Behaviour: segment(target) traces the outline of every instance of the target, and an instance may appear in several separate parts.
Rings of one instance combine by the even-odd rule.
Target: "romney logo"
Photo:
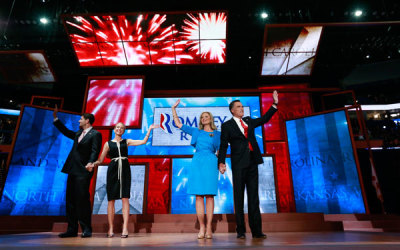
[[[165,133],[169,134],[173,134],[173,133],[170,126],[171,118],[170,114],[162,113],[160,115],[160,127]]]

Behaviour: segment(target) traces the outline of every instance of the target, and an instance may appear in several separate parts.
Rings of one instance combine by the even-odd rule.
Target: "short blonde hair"
[[[119,125],[119,124],[123,126],[124,132],[126,129],[126,127],[124,123],[120,122],[116,123],[118,124],[115,124],[114,129],[118,126],[116,125]]]
[[[211,124],[210,125],[213,130],[217,130],[217,128],[214,122],[214,118],[212,114],[210,112],[206,111],[204,112],[202,112],[200,116],[199,127],[200,130],[203,130],[204,128],[204,126],[201,121],[201,118],[205,113],[209,115],[211,120]]]

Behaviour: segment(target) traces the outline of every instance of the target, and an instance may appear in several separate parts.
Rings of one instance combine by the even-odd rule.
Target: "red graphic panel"
[[[151,64],[149,50],[148,43],[146,42],[124,42],[125,52],[125,57],[126,55],[128,61],[128,65],[149,65]]]
[[[286,142],[266,142],[265,146],[267,154],[271,154],[275,155],[276,166],[275,169],[276,189],[276,193],[278,205],[278,212],[295,212],[295,201],[293,191],[293,187],[291,177],[291,172],[289,164],[289,158],[287,144]]]
[[[147,214],[165,214],[169,213],[170,197],[170,181],[171,163],[171,159],[167,158],[130,158],[129,161],[131,163],[149,163],[149,170],[147,188],[147,205],[146,210]]]
[[[92,23],[91,23],[89,18],[87,19],[84,18],[79,16],[75,16],[73,17],[69,17],[64,20],[66,25],[67,33],[68,33],[72,43],[91,43],[96,42],[96,38],[94,33],[93,30]]]
[[[169,14],[132,14],[113,16],[72,16],[64,18],[66,28],[81,66],[114,66],[164,64],[175,64],[225,63],[226,45],[226,31],[227,15],[223,12],[203,12],[199,13]],[[83,48],[77,48],[76,43],[83,44],[91,44],[92,46],[87,45],[88,52]],[[94,47],[98,42],[98,49],[95,53]]]
[[[150,53],[152,64],[175,64],[175,54],[174,41],[154,41],[150,43],[149,42],[150,48]]]
[[[107,66],[114,65],[127,65],[127,61],[125,56],[124,47],[122,42],[105,42],[101,43],[97,43],[103,60],[103,64]]]
[[[96,127],[112,127],[119,122],[123,122],[127,127],[136,128],[141,125],[140,121],[141,115],[143,95],[143,79],[137,78],[139,79],[90,79],[89,82],[88,91],[85,109],[85,113],[91,113],[96,117],[95,124]]]
[[[191,63],[200,64],[200,49],[198,40],[193,40],[189,41],[177,41],[173,44],[175,44],[176,64],[189,64]]]
[[[312,113],[311,98],[309,93],[301,93],[297,92],[295,93],[279,93],[279,104],[278,111],[271,119],[268,123],[264,125],[264,135],[266,141],[277,140],[286,140],[284,132],[284,121],[290,119],[294,119],[294,118],[308,115]],[[272,93],[261,93],[262,103],[262,108],[263,114],[269,109],[273,102]],[[272,87],[272,89],[276,89],[280,90],[280,87]],[[259,88],[262,89],[271,89],[270,87],[266,88]],[[295,87],[299,87],[302,88],[302,84]],[[287,88],[291,86],[285,86]]]
[[[92,23],[93,30],[96,37],[97,42],[101,43],[102,42],[114,42],[121,41],[121,38],[118,26],[117,17],[107,16],[91,16],[90,19],[93,20]]]
[[[204,63],[221,63],[225,62],[226,58],[226,40],[201,40],[200,42],[201,54],[201,62]]]
[[[92,66],[103,65],[103,63],[97,43],[74,43],[73,46],[78,58],[82,58],[79,60],[80,66]]]

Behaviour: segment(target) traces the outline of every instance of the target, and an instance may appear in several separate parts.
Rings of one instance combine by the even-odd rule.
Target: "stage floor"
[[[272,233],[267,234],[269,239],[261,240],[257,239],[253,241],[251,234],[247,234],[247,239],[243,240],[236,239],[236,234],[232,233],[222,233],[214,234],[214,239],[208,240],[197,240],[196,234],[166,233],[156,233],[148,234],[144,233],[130,234],[128,239],[123,239],[116,237],[109,239],[105,237],[105,234],[94,234],[92,238],[81,239],[80,237],[74,238],[61,239],[57,237],[57,233],[46,232],[42,233],[38,233],[7,235],[0,235],[0,249],[7,249],[31,248],[38,249],[95,249],[126,248],[149,249],[159,248],[164,249],[180,249],[211,248],[215,249],[222,248],[228,249],[253,248],[288,249],[353,249],[400,249],[400,233],[384,233],[380,232],[376,233],[366,232],[306,232]]]

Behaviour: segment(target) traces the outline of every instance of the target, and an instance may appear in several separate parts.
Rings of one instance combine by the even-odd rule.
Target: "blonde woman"
[[[214,123],[214,118],[210,112],[203,112],[200,117],[199,128],[192,127],[182,124],[177,114],[176,109],[180,102],[179,99],[172,107],[173,118],[176,126],[186,133],[192,135],[191,144],[197,150],[193,156],[191,166],[188,171],[189,172],[187,186],[188,184],[188,193],[196,196],[196,210],[197,216],[200,226],[200,230],[198,234],[198,238],[201,239],[205,238],[210,239],[212,238],[212,222],[214,207],[214,196],[217,195],[218,167],[218,163],[216,153],[219,147],[220,141],[220,133],[217,129]],[[206,200],[207,226],[204,222],[204,196]]]
[[[140,140],[122,139],[122,136],[126,129],[124,124],[120,122],[115,125],[114,129],[115,137],[104,144],[103,150],[98,160],[94,162],[94,166],[100,165],[104,160],[107,154],[112,159],[108,166],[107,173],[106,192],[107,190],[108,206],[107,211],[108,215],[109,229],[107,235],[110,238],[114,236],[114,231],[113,226],[115,210],[115,200],[122,199],[123,226],[121,238],[128,238],[129,203],[131,184],[131,174],[130,165],[128,161],[128,146],[137,146],[147,143],[151,130],[158,127],[157,125],[152,125],[150,126],[144,139]]]

